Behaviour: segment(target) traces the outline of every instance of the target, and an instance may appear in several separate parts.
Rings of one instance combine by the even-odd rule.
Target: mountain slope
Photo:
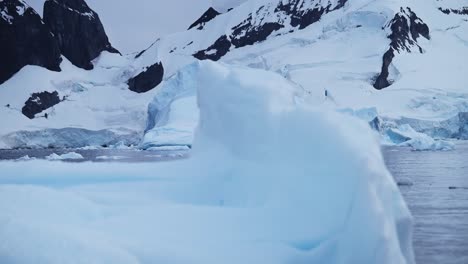
[[[46,130],[50,128],[76,128],[92,130],[118,130],[141,136],[143,132],[164,126],[179,130],[165,119],[169,116],[182,116],[196,119],[196,116],[184,112],[197,113],[194,98],[171,102],[177,95],[168,101],[167,115],[147,112],[146,106],[160,96],[165,84],[183,85],[189,79],[178,73],[187,66],[201,59],[214,59],[223,63],[263,69],[280,74],[295,86],[298,102],[323,108],[343,110],[375,109],[373,116],[398,124],[413,120],[413,127],[423,127],[424,122],[441,122],[454,119],[448,123],[453,125],[443,129],[454,131],[463,125],[458,113],[468,112],[468,73],[465,59],[468,52],[468,21],[465,15],[454,12],[446,13],[445,9],[463,10],[463,2],[414,0],[405,2],[386,0],[306,0],[251,0],[238,2],[234,9],[221,11],[219,15],[204,23],[202,29],[197,27],[160,38],[140,53],[121,56],[105,52],[93,62],[94,71],[84,72],[70,65],[66,59],[62,64],[63,73],[57,74],[29,66],[0,87],[0,104],[11,106],[0,109],[0,114],[6,119],[22,120],[0,131],[4,135],[20,130]],[[62,102],[40,113],[32,121],[24,119],[20,111],[32,94],[46,91],[52,93],[57,90]],[[191,120],[180,131],[185,139],[198,120]],[[39,86],[28,83],[39,71],[42,75]],[[25,87],[21,92],[11,92],[18,86]],[[78,107],[87,113],[72,111]],[[202,10],[192,22],[203,14]],[[162,135],[158,130],[152,135]],[[448,131],[445,135],[457,135]],[[171,137],[172,144],[177,135]]]

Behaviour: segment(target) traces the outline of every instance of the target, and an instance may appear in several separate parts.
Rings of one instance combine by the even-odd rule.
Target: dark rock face
[[[255,43],[260,42],[265,40],[275,31],[280,29],[284,27],[284,26],[278,23],[265,23],[259,26],[254,26],[252,22],[252,18],[251,16],[240,24],[232,28],[233,31],[231,37],[231,43],[237,48],[255,44]]]
[[[381,72],[377,77],[373,87],[379,90],[387,87],[391,85],[391,80],[388,80],[389,74],[389,67],[395,56],[395,52],[399,53],[402,52],[411,52],[413,47],[417,47],[422,54],[424,52],[416,40],[421,36],[427,39],[430,39],[429,27],[409,8],[401,8],[399,13],[397,13],[393,19],[389,22],[388,26],[390,29],[391,33],[388,37],[391,41],[389,50],[384,54]]]
[[[379,90],[383,89],[392,85],[392,81],[388,80],[389,74],[389,68],[395,56],[394,54],[394,50],[390,48],[384,55],[383,58],[383,63],[382,65],[381,72],[377,77],[374,84],[374,88]]]
[[[0,58],[1,62],[0,71],[0,85],[10,78],[22,68],[27,65],[36,65],[41,66],[53,71],[60,71],[61,56],[58,45],[48,29],[43,23],[39,15],[31,8],[18,0],[4,0],[0,2]]]
[[[215,8],[210,7],[207,11],[188,28],[188,30],[195,28],[199,30],[202,30],[204,27],[206,23],[210,21],[222,13],[220,13],[214,9]]]
[[[114,53],[119,53],[116,49],[111,46],[102,24],[97,13],[90,9],[84,0],[47,0],[44,5],[44,21],[54,35],[59,45],[62,54],[76,66],[88,70],[93,69],[93,64],[90,62],[95,59],[102,51],[106,51]]]
[[[223,35],[212,45],[205,50],[200,51],[194,54],[194,57],[200,60],[205,60],[207,59],[215,61],[219,60],[222,57],[227,54],[231,46],[231,42],[230,41],[227,37],[226,35]]]
[[[24,106],[22,109],[23,114],[30,119],[34,119],[35,115],[43,111],[60,103],[61,101],[57,91],[51,93],[46,91],[45,92],[33,93],[30,98],[26,101]]]
[[[246,19],[231,29],[231,33],[220,37],[209,47],[194,54],[197,59],[203,60],[208,59],[217,61],[226,54],[232,48],[239,48],[261,42],[265,40],[275,32],[290,25],[294,29],[303,29],[318,21],[327,13],[340,9],[346,4],[347,0],[339,0],[335,5],[327,0],[317,0],[317,5],[311,5],[310,1],[296,0],[289,0],[287,1],[280,1],[278,5],[271,7],[262,6],[255,12],[250,13]]]
[[[325,7],[320,6],[310,9],[304,7],[307,3],[307,1],[297,0],[291,0],[284,4],[281,0],[275,11],[277,12],[282,11],[286,13],[291,19],[291,26],[295,27],[299,26],[299,29],[303,29],[312,24],[320,20],[323,14],[342,8],[346,4],[347,0],[339,0],[337,5],[332,8],[331,2]]]
[[[452,14],[463,15],[468,15],[468,7],[463,7],[459,9],[455,9],[445,8],[439,7],[439,10],[444,13],[448,15],[454,13]]]
[[[128,84],[130,90],[139,93],[144,93],[150,91],[162,82],[164,74],[164,69],[163,64],[159,62],[145,69],[145,70],[134,77],[128,80],[127,84]]]

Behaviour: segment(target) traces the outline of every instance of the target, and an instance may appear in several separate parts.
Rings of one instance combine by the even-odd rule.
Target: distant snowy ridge
[[[195,57],[202,60],[205,59],[218,60],[230,50],[254,44],[265,40],[276,31],[278,34],[291,33],[295,28],[302,29],[320,20],[323,14],[336,10],[343,7],[347,0],[332,1],[328,0],[305,1],[297,0],[290,0],[286,1],[280,1],[276,6],[274,2],[256,1],[254,8],[255,12],[251,12],[243,21],[231,28],[231,33],[224,35],[219,38],[209,47],[194,54]]]

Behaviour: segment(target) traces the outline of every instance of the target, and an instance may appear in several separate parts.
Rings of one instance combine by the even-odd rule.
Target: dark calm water
[[[415,219],[414,242],[417,264],[468,264],[468,141],[457,143],[456,150],[445,152],[418,152],[412,151],[408,148],[396,147],[384,147],[384,154],[388,168],[395,177]],[[100,162],[149,162],[170,160],[183,158],[187,156],[187,151],[147,151],[102,149],[100,150],[0,150],[0,160],[13,160],[26,156],[37,158],[44,158],[52,153],[61,154],[73,151],[82,155],[85,159],[73,162],[89,161]]]
[[[459,142],[454,151],[442,152],[414,152],[407,148],[385,148],[384,152],[388,168],[400,184],[400,189],[407,202],[415,220],[414,242],[417,264],[468,264],[468,142]]]

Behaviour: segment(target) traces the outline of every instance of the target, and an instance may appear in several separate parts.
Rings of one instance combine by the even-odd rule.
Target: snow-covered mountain
[[[361,116],[368,121],[373,121],[376,129],[383,131],[407,124],[417,131],[438,137],[468,137],[463,131],[466,121],[465,114],[468,110],[468,67],[465,62],[468,54],[468,24],[467,5],[464,1],[416,0],[407,1],[387,0],[249,0],[245,1],[215,1],[184,27],[188,29],[158,38],[143,51],[123,56],[115,52],[107,38],[102,38],[99,57],[93,52],[86,61],[92,61],[92,67],[84,67],[64,51],[63,44],[59,44],[63,60],[60,73],[45,64],[27,61],[22,64],[43,66],[26,66],[0,87],[0,115],[8,125],[0,128],[4,147],[109,145],[116,144],[140,144],[147,147],[169,144],[189,144],[198,119],[194,67],[198,60],[215,60],[223,63],[263,69],[278,73],[294,85],[298,103],[336,109]],[[0,23],[8,24],[16,9],[2,7]],[[36,102],[40,106],[32,119],[24,115],[22,109]],[[77,51],[86,46],[93,46],[92,41],[82,38],[71,51]],[[67,143],[70,132],[86,138],[86,142]],[[8,2],[25,3],[18,0],[5,0],[0,2],[0,7]],[[71,28],[60,33],[70,36],[75,36]],[[64,19],[73,19],[71,15],[64,14]],[[56,0],[50,3],[64,3],[69,2]],[[174,14],[175,21],[182,14]],[[95,15],[84,17],[91,20]]]

